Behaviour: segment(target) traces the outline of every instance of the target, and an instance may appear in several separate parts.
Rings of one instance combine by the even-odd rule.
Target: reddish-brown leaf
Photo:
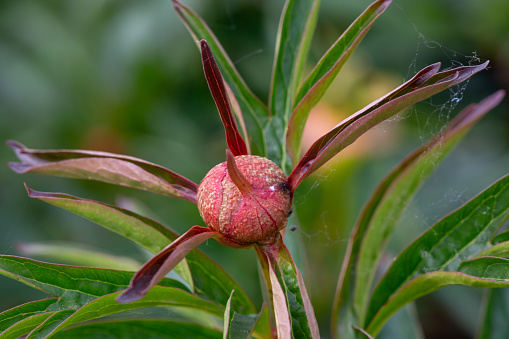
[[[29,149],[16,141],[8,140],[7,145],[13,149],[21,163],[9,163],[10,168],[18,173],[35,173],[82,179],[95,180],[145,190],[190,201],[196,204],[197,198],[197,184],[182,176],[161,166],[137,158],[104,152],[76,150],[37,150]]]
[[[301,181],[319,168],[338,153],[353,142],[361,135],[379,123],[391,117],[402,110],[443,90],[464,81],[474,74],[486,68],[488,61],[480,65],[461,67],[438,73],[440,63],[433,64],[418,72],[413,78],[385,96],[367,106],[338,124],[330,131],[315,142],[299,162],[289,177],[289,185],[292,192],[297,188]]]
[[[246,145],[239,131],[234,117],[232,111],[227,92],[224,83],[224,81],[210,48],[205,40],[201,40],[201,45],[202,61],[205,74],[208,85],[220,115],[223,125],[225,129],[226,139],[228,147],[235,156],[248,154]]]

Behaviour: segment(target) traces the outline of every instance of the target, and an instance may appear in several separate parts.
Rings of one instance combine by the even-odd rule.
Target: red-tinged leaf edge
[[[352,326],[354,329],[355,330],[357,331],[366,337],[366,338],[371,339],[375,339],[374,337],[370,335],[367,331],[361,328],[356,326]]]
[[[393,0],[377,0],[370,5],[350,26],[336,41],[323,56],[304,82],[300,87],[295,99],[292,112],[290,116],[286,135],[287,145],[287,149],[293,162],[297,163],[300,149],[302,135],[306,122],[311,110],[322,97],[345,63],[370,29],[374,23],[390,5]],[[341,52],[341,56],[337,57],[337,52]]]
[[[330,131],[318,139],[301,159],[290,175],[289,180],[290,191],[294,192],[300,182],[323,165],[343,149],[352,143],[361,135],[371,128],[409,106],[460,82],[465,80],[477,72],[486,68],[488,62],[475,66],[466,66],[438,73],[439,63],[428,66],[416,74],[413,78],[390,93],[362,109],[341,122]]]
[[[278,338],[290,338],[294,337],[313,338],[320,338],[319,331],[315,315],[305,287],[303,279],[280,235],[278,235],[273,243],[264,245],[256,244],[255,248],[263,270],[268,289],[272,299],[272,305],[276,321],[276,325]]]
[[[178,238],[147,262],[139,269],[132,279],[129,286],[116,300],[120,303],[129,303],[140,299],[167,274],[193,249],[205,241],[211,238],[216,238],[221,244],[238,248],[247,247],[246,245],[237,243],[206,227],[194,226]]]
[[[246,195],[251,195],[254,193],[254,189],[247,179],[242,173],[236,164],[235,159],[233,155],[228,148],[226,150],[227,170],[230,178],[242,194]]]
[[[161,192],[155,192],[157,193],[187,200],[196,204],[198,185],[190,180],[170,170],[163,167],[134,157],[126,156],[105,152],[81,150],[40,150],[30,149],[18,142],[13,140],[9,140],[5,142],[15,153],[21,163],[10,162],[9,167],[14,171],[21,174],[28,173],[40,173],[48,175],[64,176],[82,179],[90,179],[85,170],[79,175],[73,172],[73,175],[58,172],[57,170],[60,164],[62,167],[74,165],[78,170],[81,162],[85,159],[89,162],[92,161],[107,161],[111,162],[112,166],[129,168],[143,171],[149,175],[153,175],[166,184],[174,193],[168,192],[168,189],[161,188]],[[91,179],[121,185],[128,186],[128,183],[118,183],[108,179]],[[136,186],[129,187],[144,189]]]
[[[223,78],[210,48],[205,40],[200,40],[203,68],[209,88],[217,107],[225,130],[226,138],[228,147],[235,156],[248,154],[246,145],[239,131],[234,117],[232,113],[231,106],[229,101],[228,94],[225,87]]]

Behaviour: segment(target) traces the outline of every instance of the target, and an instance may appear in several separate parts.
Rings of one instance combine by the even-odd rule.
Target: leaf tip
[[[236,164],[235,158],[230,150],[226,149],[227,170],[231,180],[240,191],[243,194],[253,194],[254,190],[252,186],[247,179],[242,173]]]
[[[130,287],[123,292],[118,296],[117,296],[115,300],[119,303],[122,304],[132,303],[131,302],[137,301],[143,297],[144,295],[137,290],[133,288]]]

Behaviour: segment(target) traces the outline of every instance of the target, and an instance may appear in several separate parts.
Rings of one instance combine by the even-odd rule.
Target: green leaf
[[[60,298],[58,302],[49,304],[44,311],[51,311],[84,304],[93,300],[98,297],[125,289],[128,285],[133,275],[132,272],[64,265],[47,263],[20,257],[4,255],[0,255],[0,274],[10,277],[42,291],[52,296]],[[170,286],[186,290],[186,286],[177,281],[166,278],[160,283],[165,286]]]
[[[501,232],[501,233],[496,235],[493,239],[492,242],[493,244],[497,244],[503,242],[509,241],[509,231],[504,231],[506,232]]]
[[[431,175],[441,162],[477,121],[481,118],[501,101],[503,97],[503,92],[497,92],[478,104],[472,104],[463,110],[453,119],[445,130],[435,136],[427,143],[412,153],[383,180],[365,206],[356,226],[354,235],[355,247],[354,257],[358,255],[355,274],[355,289],[354,304],[360,323],[363,323],[373,280],[378,265],[387,243],[395,228],[405,208],[422,183]],[[360,243],[360,249],[357,249]]]
[[[275,63],[273,68],[271,92],[270,103],[270,110],[273,116],[283,116],[287,120],[291,111],[299,82],[305,65],[310,43],[316,22],[320,1],[312,0],[288,0],[283,11],[280,22],[276,45]]]
[[[67,194],[40,192],[29,189],[29,195],[53,205],[79,215],[119,234],[137,243],[153,253],[157,253],[178,237],[178,235],[153,220],[139,215],[133,212],[111,205],[91,200],[78,198]],[[198,294],[225,305],[232,289],[237,291],[235,302],[235,308],[244,314],[255,313],[255,309],[250,300],[242,289],[220,266],[199,250],[192,250],[183,262],[187,262],[188,268],[179,264],[177,271],[182,277],[186,277],[188,269],[192,276],[192,281],[188,281]]]
[[[509,241],[505,241],[507,242],[502,242],[492,246],[479,253],[479,254],[475,256],[475,258],[480,257],[484,257],[489,256],[496,257],[505,258],[509,257]]]
[[[77,243],[48,241],[46,242],[18,243],[16,246],[17,251],[23,255],[33,257],[40,257],[55,260],[61,263],[74,265],[103,268],[132,271],[136,271],[142,264],[131,258],[108,254],[84,245]]]
[[[189,308],[205,312],[220,318],[223,316],[224,308],[214,303],[200,298],[181,289],[169,287],[156,286],[148,292],[146,296],[142,299],[128,304],[119,304],[114,300],[119,296],[120,292],[102,296],[84,305],[77,310],[73,310],[73,314],[68,317],[54,328],[54,331],[60,331],[66,327],[86,321],[99,318],[116,313],[148,307],[161,306],[172,306]]]
[[[26,334],[30,332],[41,324],[45,322],[45,321],[56,312],[46,312],[44,313],[40,313],[25,317],[20,320],[11,326],[0,333],[0,339],[8,339],[13,338],[11,339],[19,338]]]
[[[509,324],[506,319],[509,319],[509,290],[507,289],[496,288],[485,291],[484,302],[484,307],[479,328],[480,329],[476,338],[479,339],[504,339],[509,338]]]
[[[43,322],[29,333],[29,335],[25,338],[27,339],[46,338],[52,334],[56,328],[72,315],[75,311],[72,309],[66,309],[59,311],[55,312],[50,316]]]
[[[21,163],[9,163],[10,168],[17,173],[35,173],[81,179],[94,180],[145,190],[160,194],[183,199],[196,203],[197,184],[182,176],[163,167],[137,158],[104,152],[75,150],[38,150],[28,149],[17,141],[7,141],[7,145],[14,150]]]
[[[133,274],[129,272],[92,268],[50,264],[18,257],[0,255],[0,273],[30,285],[58,298],[58,301],[52,299],[26,304],[2,313],[0,317],[0,323],[4,327],[16,325],[20,321],[24,321],[11,331],[17,334],[23,328],[28,331],[32,328],[34,319],[45,320],[31,333],[30,338],[45,337],[68,326],[84,321],[124,311],[154,306],[174,306],[192,308],[203,311],[221,318],[224,311],[223,307],[213,302],[202,299],[189,293],[184,285],[177,281],[165,278],[161,282],[161,286],[154,287],[142,300],[128,304],[119,304],[114,300],[128,284]],[[47,317],[42,316],[34,318],[30,321],[20,319],[43,314],[48,312],[56,312]]]
[[[308,117],[311,110],[321,98],[341,69],[375,21],[385,10],[390,4],[392,0],[377,0],[368,7],[350,26],[331,47],[321,59],[304,82],[300,87],[295,99],[293,108],[288,125],[288,130],[286,135],[289,154],[294,162],[298,161],[301,140],[303,131]]]
[[[263,304],[262,309],[258,314],[243,315],[236,312],[231,307],[231,301],[234,295],[234,291],[232,291],[230,298],[226,306],[224,316],[223,339],[248,339],[252,337],[252,335],[256,338],[262,338],[273,339],[270,323],[268,311],[266,304]]]
[[[374,316],[389,302],[403,285],[415,277],[429,272],[441,270],[453,271],[457,270],[463,260],[470,258],[486,248],[493,233],[498,225],[498,221],[509,211],[509,174],[496,182],[460,208],[439,221],[402,252],[397,258],[374,290],[366,317],[365,324],[373,328]]]
[[[14,324],[17,323],[23,319],[45,312],[48,307],[59,300],[52,298],[27,303],[5,311],[0,314],[0,332],[2,332]]]
[[[505,273],[503,277],[499,276],[493,277],[489,274],[480,272],[479,277],[457,272],[450,272],[438,271],[421,275],[409,281],[390,298],[378,311],[366,329],[371,335],[376,336],[390,316],[405,305],[421,297],[444,287],[451,285],[462,285],[482,288],[509,287],[509,266],[504,266]]]
[[[284,338],[292,336],[296,338],[320,338],[319,331],[313,308],[310,302],[302,277],[282,239],[278,237],[273,244],[265,245],[254,244],[257,252],[259,259],[264,262],[262,265],[264,274],[267,275],[266,280],[270,285],[268,287],[271,292],[277,330],[278,334],[278,338]]]
[[[433,64],[420,71],[411,79],[385,96],[370,104],[341,122],[330,131],[318,139],[310,148],[295,167],[288,180],[291,191],[295,191],[300,182],[323,165],[364,133],[379,123],[391,117],[402,110],[443,90],[466,80],[474,74],[486,68],[488,61],[480,65],[461,67],[438,73],[440,63]]]
[[[206,40],[210,47],[224,79],[235,96],[244,115],[249,136],[249,142],[252,152],[262,156],[266,156],[266,144],[265,137],[263,133],[263,126],[267,123],[269,116],[268,110],[254,94],[249,89],[239,74],[234,65],[215,36],[210,29],[199,15],[179,1],[173,0],[174,6],[177,13],[198,45],[200,40]]]
[[[143,320],[131,319],[125,320],[113,320],[88,323],[78,326],[56,333],[52,338],[59,339],[92,338],[97,339],[109,339],[113,338],[134,339],[145,338],[156,339],[169,338],[218,339],[222,337],[219,331],[195,324],[174,321],[145,319]]]
[[[272,140],[277,141],[277,149],[269,148],[268,153],[269,158],[275,161],[286,173],[290,161],[286,157],[286,139],[280,137],[286,135],[288,122],[293,106],[294,100],[306,61],[310,43],[316,23],[320,0],[287,0],[280,21],[276,45],[276,52],[271,84],[269,103],[272,120],[265,128],[266,133]]]

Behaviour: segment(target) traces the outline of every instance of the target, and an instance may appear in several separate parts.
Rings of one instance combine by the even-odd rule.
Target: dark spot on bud
[[[292,215],[293,211],[293,207],[292,209],[291,207],[287,214],[287,218],[288,218]]]
[[[291,231],[295,231],[298,227],[297,225],[293,225],[290,229]]]
[[[290,189],[287,183],[283,182],[279,184],[279,190],[285,193],[290,193]]]

